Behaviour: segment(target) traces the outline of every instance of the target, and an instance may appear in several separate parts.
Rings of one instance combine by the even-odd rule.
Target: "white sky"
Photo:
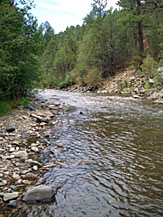
[[[65,30],[67,26],[72,26],[70,25],[76,26],[77,24],[81,25],[83,22],[83,18],[90,12],[91,8],[91,4],[94,0],[35,0],[34,3],[35,1],[36,8],[32,10],[33,15],[36,16],[40,24],[43,22],[48,21],[50,24],[54,29],[55,33],[57,33]],[[117,0],[108,0],[108,4],[107,8],[110,8],[112,5],[115,9]]]

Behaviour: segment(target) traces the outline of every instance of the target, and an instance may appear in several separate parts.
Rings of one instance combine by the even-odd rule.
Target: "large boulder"
[[[52,201],[54,199],[55,193],[54,189],[50,187],[42,185],[28,189],[23,199],[24,202],[29,203],[36,203],[40,202],[38,203],[48,202]]]

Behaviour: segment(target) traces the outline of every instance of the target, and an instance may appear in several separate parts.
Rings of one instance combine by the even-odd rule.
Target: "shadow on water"
[[[52,102],[58,101],[62,103],[68,104],[67,113],[59,117],[58,124],[56,127],[51,129],[51,137],[50,139],[51,145],[42,153],[41,160],[48,163],[56,161],[64,163],[65,167],[57,165],[45,174],[46,184],[54,188],[59,188],[56,194],[55,201],[49,204],[35,205],[26,205],[25,210],[25,215],[29,217],[36,216],[74,217],[85,216],[91,217],[146,216],[162,216],[163,210],[163,172],[162,168],[163,158],[163,111],[161,107],[156,107],[140,100],[135,100],[131,98],[114,96],[102,96],[90,94],[70,93],[68,92],[48,90],[39,94],[39,96]],[[23,214],[20,212],[18,216]]]

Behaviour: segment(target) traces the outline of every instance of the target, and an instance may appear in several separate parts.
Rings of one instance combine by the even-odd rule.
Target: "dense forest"
[[[23,0],[18,2],[9,0],[0,0],[0,99],[9,98],[9,99],[20,98],[27,95],[29,91],[36,87],[65,87],[77,83],[81,85],[90,85],[97,86],[103,80],[113,75],[116,71],[127,67],[131,65],[137,70],[143,71],[153,77],[156,77],[159,82],[163,82],[163,78],[157,72],[156,68],[162,64],[163,36],[163,7],[162,0],[119,0],[117,4],[119,7],[115,10],[106,10],[107,0],[92,0],[92,9],[88,15],[83,20],[83,26],[73,26],[67,27],[66,31],[55,34],[55,31],[48,22],[43,23],[39,26],[36,18],[33,17],[29,10],[34,6],[31,1]]]

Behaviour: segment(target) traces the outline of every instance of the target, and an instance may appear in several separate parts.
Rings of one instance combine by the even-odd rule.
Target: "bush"
[[[55,75],[51,73],[46,73],[48,74],[44,74],[42,77],[42,81],[41,86],[44,88],[53,88],[57,86],[59,82]]]
[[[12,111],[12,109],[9,103],[7,102],[0,102],[0,117],[3,116],[8,113]]]
[[[146,58],[145,58],[141,67],[142,69],[142,74],[149,76],[152,78],[153,78],[158,74],[157,70],[158,66],[158,63],[149,55],[148,54]]]
[[[61,88],[65,88],[74,84],[75,84],[75,78],[76,76],[74,72],[69,72],[66,76],[65,80],[64,80],[59,83],[59,87]]]
[[[86,81],[87,85],[97,87],[102,80],[102,78],[101,74],[97,68],[92,68],[94,69],[91,69],[88,73],[86,77]]]

